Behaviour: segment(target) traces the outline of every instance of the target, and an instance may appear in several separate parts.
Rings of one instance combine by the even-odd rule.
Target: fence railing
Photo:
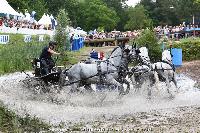
[[[9,35],[0,35],[0,44],[7,44],[9,41]]]
[[[20,28],[12,27],[14,28],[4,27],[0,27],[0,33],[5,33],[9,34],[7,33],[18,34],[27,34],[28,33],[30,35],[41,35],[44,34],[42,35],[46,34],[52,36],[54,35],[54,31],[41,29],[32,29],[24,28]]]

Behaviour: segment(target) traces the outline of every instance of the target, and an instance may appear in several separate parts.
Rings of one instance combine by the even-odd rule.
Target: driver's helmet
[[[50,41],[49,44],[49,46],[52,46],[54,48],[57,44],[58,43],[54,41]]]

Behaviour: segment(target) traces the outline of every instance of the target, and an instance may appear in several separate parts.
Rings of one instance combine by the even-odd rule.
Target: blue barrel
[[[73,42],[72,47],[72,51],[74,51],[78,50],[78,39],[74,39]]]
[[[81,49],[83,46],[83,38],[81,36],[79,39],[79,45]]]
[[[173,58],[172,56],[172,61],[175,67],[179,67],[182,66],[182,49],[174,48],[172,48],[172,52]]]
[[[81,42],[81,38],[79,38],[78,41],[78,49],[79,49],[82,47],[81,44],[82,46]]]

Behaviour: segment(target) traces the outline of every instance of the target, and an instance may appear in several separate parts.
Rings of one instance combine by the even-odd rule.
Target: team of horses
[[[149,81],[149,86],[147,87],[148,91],[148,96],[151,96],[151,88],[157,83],[161,81],[166,83],[168,93],[170,94],[170,86],[172,81],[177,88],[177,84],[175,76],[175,72],[174,67],[172,63],[172,53],[168,50],[163,51],[162,55],[162,59],[160,62],[152,63],[150,60],[148,53],[148,49],[145,47],[137,48],[136,45],[127,45],[125,46],[119,46],[114,49],[111,53],[108,59],[102,61],[98,60],[89,64],[87,63],[81,62],[74,65],[70,68],[63,71],[61,75],[61,81],[62,86],[71,86],[70,93],[78,92],[80,87],[84,87],[85,90],[93,91],[92,84],[95,84],[98,88],[98,86],[103,85],[109,88],[109,86],[114,86],[118,89],[119,95],[124,95],[129,93],[130,87],[130,83],[127,79],[128,76],[131,80],[134,85],[135,83],[135,88],[139,89],[143,83]],[[133,62],[138,61],[140,63],[133,67],[129,68],[129,63]],[[67,76],[67,80],[65,80],[66,78]],[[125,88],[124,83],[126,86]]]

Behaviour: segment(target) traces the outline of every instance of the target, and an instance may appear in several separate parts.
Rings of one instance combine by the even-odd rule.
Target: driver
[[[40,56],[41,63],[42,63],[44,67],[44,71],[45,73],[44,75],[48,74],[52,71],[51,70],[55,65],[54,61],[53,61],[52,57],[53,53],[55,55],[60,55],[60,53],[54,51],[54,50],[57,45],[57,43],[53,41],[50,41],[48,46],[44,47]]]

